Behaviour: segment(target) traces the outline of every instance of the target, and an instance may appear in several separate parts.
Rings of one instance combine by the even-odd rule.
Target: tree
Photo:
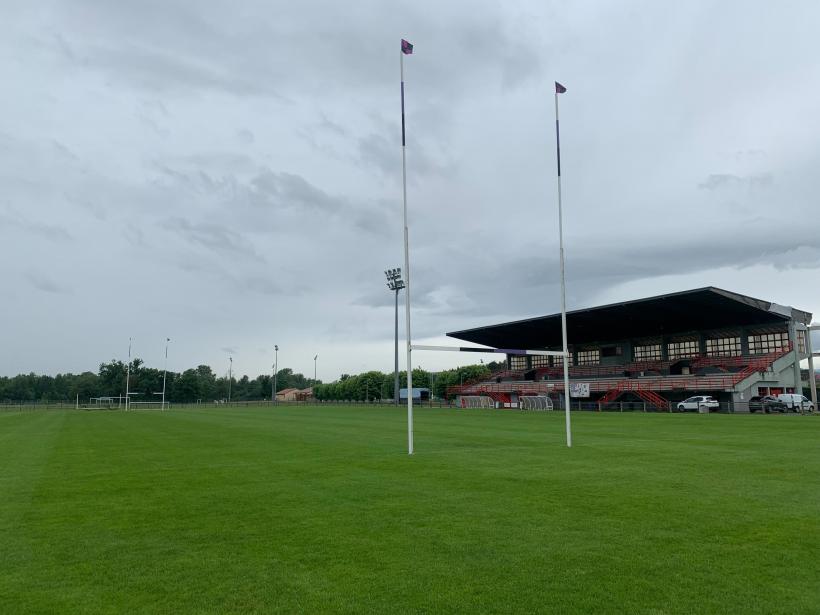
[[[112,397],[124,395],[125,391],[127,369],[125,364],[118,360],[113,360],[108,363],[101,363],[99,369],[98,383],[99,383],[99,396],[107,396]]]

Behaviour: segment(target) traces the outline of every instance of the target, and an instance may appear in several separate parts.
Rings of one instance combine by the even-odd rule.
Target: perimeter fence
[[[572,400],[571,411],[602,412],[640,412],[673,413],[686,412],[695,413],[750,414],[817,414],[806,410],[764,406],[746,401],[731,402],[733,401],[720,402],[717,407],[678,409],[679,401],[669,401],[667,407],[660,408],[644,401],[618,401],[603,403],[595,401]],[[394,407],[398,405],[392,400],[310,400],[278,401],[273,404],[270,400],[234,401],[229,402],[216,400],[208,402],[167,402],[166,409],[235,408],[289,406],[353,406]],[[78,407],[76,401],[28,401],[1,400],[0,405],[0,412],[31,412],[51,410],[65,410],[112,412],[123,411],[125,408],[95,408],[81,402]],[[414,408],[458,408],[455,401],[437,400],[414,401]],[[149,408],[135,406],[131,410],[148,411],[161,411],[158,401]],[[553,400],[553,409],[548,411],[564,411],[562,400]],[[397,407],[402,408],[406,407],[406,400],[401,400]],[[516,407],[505,407],[498,410],[521,410]]]

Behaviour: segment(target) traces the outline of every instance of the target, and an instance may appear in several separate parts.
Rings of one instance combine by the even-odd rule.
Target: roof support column
[[[796,329],[796,324],[794,318],[791,318],[788,323],[788,335],[791,342],[794,361],[793,367],[795,384],[794,389],[794,393],[798,394],[802,394],[802,383],[800,369],[800,357],[797,340]]]
[[[808,376],[809,380],[812,404],[815,411],[818,411],[817,400],[817,393],[816,378],[814,368],[813,354],[813,349],[811,341],[811,336],[812,330],[820,330],[820,325],[816,325],[807,327],[806,335],[806,339],[808,358],[808,364],[809,372]]]

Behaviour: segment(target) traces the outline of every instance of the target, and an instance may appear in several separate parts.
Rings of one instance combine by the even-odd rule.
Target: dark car
[[[763,410],[766,414],[775,411],[783,413],[787,411],[787,405],[782,401],[771,395],[765,396],[755,396],[749,399],[749,411],[753,413],[759,410]]]

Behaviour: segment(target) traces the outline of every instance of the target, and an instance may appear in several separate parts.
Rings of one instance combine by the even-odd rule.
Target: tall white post
[[[813,330],[820,330],[820,324],[808,326],[806,332],[806,347],[808,358],[809,381],[812,405],[816,413],[818,411],[817,400],[817,391],[816,378],[814,368],[814,354],[812,345],[811,336]]]
[[[132,339],[133,338],[129,337],[128,361],[127,368],[126,387],[125,406],[125,410],[129,411],[130,379],[131,349]]]
[[[166,338],[165,353],[165,359],[163,375],[162,405],[162,411],[166,410],[165,409],[166,393],[166,381],[167,371],[168,349],[168,345],[170,341],[170,338]]]
[[[570,357],[568,351],[566,315],[565,261],[564,252],[562,222],[562,204],[561,181],[559,117],[558,104],[558,94],[567,90],[556,82],[555,87],[556,144],[557,148],[557,179],[558,201],[559,233],[560,267],[561,289],[561,308],[562,338],[564,357],[563,361],[564,371],[565,422],[566,426],[566,442],[568,447],[572,446],[570,407],[569,365]]]
[[[275,405],[277,401],[276,397],[276,393],[278,389],[277,385],[278,371],[278,345],[275,345],[275,359],[274,368],[273,391],[273,402]]]
[[[228,403],[232,402],[231,401],[232,378],[232,357],[229,357],[229,382],[228,399]]]
[[[405,286],[406,337],[407,341],[406,351],[407,363],[407,410],[408,432],[408,454],[414,454],[413,433],[413,405],[412,382],[411,347],[410,289],[411,285],[411,279],[409,261],[409,241],[407,203],[406,174],[406,149],[405,126],[404,93],[403,58],[405,53],[404,49],[400,49],[401,104],[402,134],[402,180],[403,202],[403,216],[404,224],[403,228],[404,246]]]

